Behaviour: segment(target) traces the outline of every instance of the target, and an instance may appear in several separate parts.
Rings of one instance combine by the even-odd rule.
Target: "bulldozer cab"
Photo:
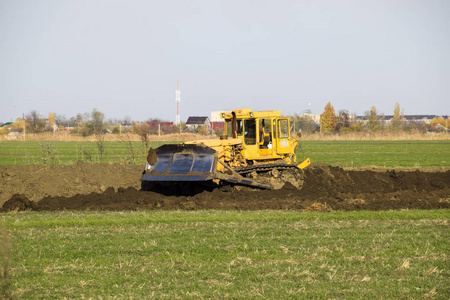
[[[225,120],[226,133],[229,138],[240,138],[243,142],[248,159],[271,159],[289,154],[293,151],[290,141],[290,134],[289,119],[282,117],[280,111],[253,112],[249,109],[234,110],[230,113],[223,113],[222,116]]]

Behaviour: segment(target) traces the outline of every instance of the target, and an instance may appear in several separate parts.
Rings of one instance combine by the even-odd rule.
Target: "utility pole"
[[[23,132],[24,130],[23,135],[24,133],[24,139],[23,139],[25,142],[26,138],[26,121],[23,113]]]
[[[180,123],[180,95],[179,80],[177,80],[176,87],[176,118],[175,125],[181,124]]]

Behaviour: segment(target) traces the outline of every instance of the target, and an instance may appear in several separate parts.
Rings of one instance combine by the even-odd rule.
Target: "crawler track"
[[[287,164],[281,164],[262,164],[250,166],[236,170],[241,176],[251,177],[264,183],[269,183],[273,185],[275,189],[279,189],[283,187],[286,182],[289,182],[290,184],[298,189],[302,188],[304,181],[304,172],[300,169],[293,165]]]

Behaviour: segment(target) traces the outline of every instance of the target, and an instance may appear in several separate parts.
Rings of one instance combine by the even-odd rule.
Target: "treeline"
[[[22,118],[17,118],[14,122],[0,125],[4,125],[0,129],[0,134],[7,134],[14,132],[21,134],[34,134],[48,132],[65,131],[83,136],[87,136],[110,133],[117,134],[122,133],[133,132],[142,135],[152,135],[177,133],[186,129],[185,123],[181,123],[177,126],[170,122],[164,122],[158,119],[152,119],[142,122],[133,121],[128,117],[121,120],[113,119],[106,120],[104,114],[95,108],[92,112],[82,114],[80,113],[69,119],[62,115],[58,115],[50,112],[47,117],[34,110]]]
[[[118,134],[131,132],[140,135],[143,140],[147,140],[147,136],[179,133],[184,132],[192,132],[203,135],[211,134],[204,125],[190,130],[183,121],[176,126],[171,122],[165,122],[158,119],[152,119],[142,122],[133,121],[128,117],[121,120],[115,119],[105,119],[105,115],[95,108],[91,112],[77,115],[70,118],[50,112],[47,117],[34,110],[22,118],[18,118],[12,123],[0,124],[0,135],[6,135],[11,133],[22,134],[33,134],[47,132],[65,131],[82,136],[102,135],[107,133]],[[448,131],[448,118],[436,117],[428,123],[421,120],[407,120],[399,104],[395,104],[393,114],[387,119],[384,114],[378,114],[375,105],[360,118],[355,113],[351,114],[346,110],[340,110],[336,113],[334,107],[328,102],[319,118],[310,114],[290,116],[293,131],[301,131],[305,133],[311,133],[320,132],[329,133],[395,131],[417,132]],[[219,136],[223,134],[223,128],[214,129],[215,134]]]
[[[346,110],[341,110],[336,113],[334,108],[329,101],[319,119],[310,114],[290,116],[290,119],[295,131],[300,130],[305,133],[313,133],[317,132],[330,133],[360,132],[367,131],[373,132],[386,131],[404,131],[409,132],[413,131],[425,133],[431,131],[447,131],[449,120],[443,117],[435,117],[428,124],[422,120],[407,120],[402,109],[400,109],[399,103],[395,103],[393,114],[388,118],[383,114],[378,114],[375,106],[372,106],[369,111],[365,112],[364,116],[358,117],[355,113],[351,114]]]

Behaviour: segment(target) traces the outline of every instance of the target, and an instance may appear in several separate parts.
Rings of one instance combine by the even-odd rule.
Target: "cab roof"
[[[221,113],[221,118],[223,119],[227,119],[232,118],[233,114],[234,113],[235,113],[237,118],[264,118],[281,117],[281,111],[278,110],[274,111],[252,111],[252,110],[248,108],[243,108],[245,109],[236,109],[231,112],[225,112]]]

